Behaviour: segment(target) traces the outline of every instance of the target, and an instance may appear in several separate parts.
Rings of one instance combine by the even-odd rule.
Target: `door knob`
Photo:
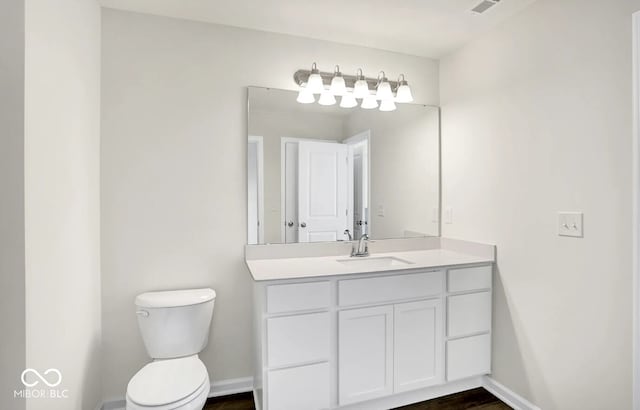
[[[300,223],[300,227],[302,228],[306,228],[306,226],[307,226],[305,222],[301,222],[303,223]]]
[[[294,222],[290,220],[291,221],[289,221],[285,224],[289,227],[293,227],[294,226]]]

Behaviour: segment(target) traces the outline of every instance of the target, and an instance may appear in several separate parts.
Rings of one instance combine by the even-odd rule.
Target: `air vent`
[[[472,11],[479,14],[483,13],[489,9],[497,4],[500,0],[483,0],[470,11]]]

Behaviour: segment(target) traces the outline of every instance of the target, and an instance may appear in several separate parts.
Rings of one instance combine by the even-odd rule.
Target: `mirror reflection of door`
[[[281,241],[284,243],[297,243],[298,241],[298,181],[298,141],[294,139],[282,138],[282,143],[283,162],[281,167],[282,179],[284,187],[282,190],[283,196],[281,202],[284,208],[282,212],[284,219],[282,222]]]
[[[295,243],[307,241],[347,241],[350,234],[356,241],[366,233],[373,239],[439,236],[440,226],[438,219],[431,216],[439,214],[440,195],[439,172],[439,124],[440,112],[438,108],[414,104],[399,104],[394,112],[383,112],[355,107],[348,110],[338,105],[300,104],[294,91],[249,87],[248,135],[262,136],[264,155],[264,193],[261,206],[256,192],[257,170],[249,168],[249,243]],[[300,168],[300,142],[310,142],[312,147],[328,146],[337,151],[319,153]],[[346,185],[346,211],[343,202],[344,184],[332,178],[345,172],[331,158],[347,146]],[[257,155],[250,145],[250,157]]]
[[[352,185],[351,191],[353,196],[353,225],[351,229],[354,239],[358,239],[364,234],[370,234],[369,205],[369,176],[370,162],[369,157],[370,135],[370,130],[353,136],[343,142],[350,147],[350,154],[352,158],[352,175],[350,178]]]
[[[247,222],[248,234],[248,243],[253,244],[264,243],[264,221],[263,178],[263,138],[260,136],[249,136],[247,149],[248,155],[248,193],[248,218]]]
[[[343,238],[344,232],[351,225],[349,216],[348,201],[348,146],[340,143],[300,141],[298,152],[298,198],[299,242],[309,242],[336,241]]]
[[[282,172],[284,186],[283,237],[284,243],[334,241],[345,239],[343,232],[353,226],[348,195],[349,186],[348,179],[350,173],[348,167],[350,150],[348,146],[339,142],[317,140],[282,138],[283,165]]]

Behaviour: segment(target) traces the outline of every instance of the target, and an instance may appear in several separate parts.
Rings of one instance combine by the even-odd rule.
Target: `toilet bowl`
[[[139,295],[136,299],[138,322],[146,350],[154,360],[138,371],[132,378],[127,387],[126,410],[200,410],[204,407],[210,388],[208,372],[204,364],[197,355],[207,344],[210,325],[216,293],[211,289],[193,289],[176,291],[150,292]]]
[[[210,389],[208,373],[204,365],[196,355],[184,358],[160,360],[152,362],[143,367],[131,380],[127,388],[127,409],[136,410],[149,409],[162,410],[179,409],[183,410],[202,409],[207,398]]]

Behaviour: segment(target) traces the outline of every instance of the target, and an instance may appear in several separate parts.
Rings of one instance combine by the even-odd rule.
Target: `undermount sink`
[[[365,257],[361,258],[355,257],[347,259],[341,259],[336,261],[350,267],[361,268],[383,268],[397,266],[409,265],[414,263],[399,258],[393,257]]]

